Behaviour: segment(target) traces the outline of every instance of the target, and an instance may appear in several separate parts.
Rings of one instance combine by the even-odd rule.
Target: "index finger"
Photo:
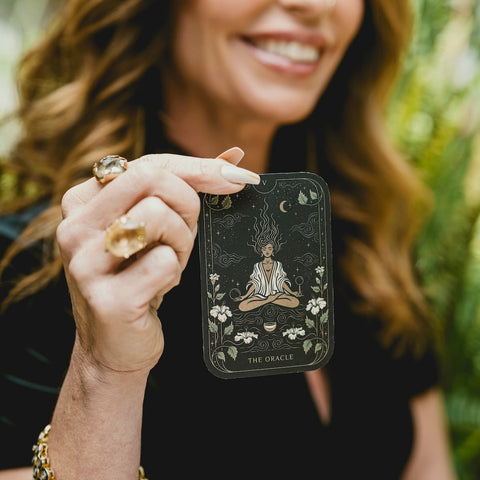
[[[243,157],[243,151],[236,146],[224,152],[216,158],[202,158],[172,154],[149,154],[128,163],[130,167],[123,175],[133,175],[136,170],[151,170],[152,176],[158,168],[169,171],[189,184],[195,191],[214,194],[225,194],[234,193],[242,189],[245,183],[259,184],[260,178],[257,174],[235,166]],[[74,209],[87,203],[104,187],[93,178],[72,188],[64,198],[62,209],[64,217],[70,214]]]
[[[203,158],[179,155],[167,154],[150,154],[139,158],[138,161],[149,161],[175,174],[191,186],[195,191],[204,193],[217,194],[225,194],[234,193],[241,189],[246,184],[258,184],[261,178],[255,173],[248,170],[237,167],[236,164],[242,159],[244,154],[242,150],[237,147],[228,150],[215,158]]]

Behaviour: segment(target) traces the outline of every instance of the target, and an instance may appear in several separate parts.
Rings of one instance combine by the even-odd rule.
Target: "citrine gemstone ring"
[[[116,257],[127,259],[142,249],[146,247],[146,233],[145,224],[131,219],[127,216],[123,215],[112,223],[106,230],[105,235],[105,249],[111,254]]]

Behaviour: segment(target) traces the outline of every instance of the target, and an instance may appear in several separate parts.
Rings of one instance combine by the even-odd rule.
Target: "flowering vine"
[[[212,301],[212,306],[208,314],[213,318],[208,320],[208,325],[210,333],[214,335],[215,343],[215,351],[216,355],[219,360],[226,360],[224,349],[230,357],[235,360],[238,353],[237,347],[233,345],[225,346],[224,337],[233,333],[234,326],[232,322],[226,325],[228,319],[232,317],[232,313],[229,307],[223,303],[224,304],[219,305],[215,302],[220,301],[224,298],[225,294],[224,292],[220,292],[220,283],[217,283],[220,277],[217,273],[212,273],[209,277],[212,288],[212,292],[208,291],[207,294],[208,298]]]
[[[307,302],[306,309],[307,314],[305,320],[307,328],[316,330],[316,335],[314,339],[309,338],[304,341],[303,347],[306,354],[314,345],[314,352],[317,353],[322,349],[324,343],[321,341],[323,329],[328,320],[328,316],[329,312],[327,306],[327,302],[324,297],[328,284],[324,278],[325,270],[325,266],[318,266],[315,270],[316,275],[315,280],[315,285],[311,286],[312,291],[319,296],[314,296]],[[314,319],[310,318],[309,314],[314,316]]]

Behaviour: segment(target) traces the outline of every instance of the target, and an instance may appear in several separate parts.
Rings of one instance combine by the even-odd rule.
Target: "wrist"
[[[51,423],[52,429],[49,435],[49,452],[53,471],[60,479],[91,478],[103,479],[112,478],[134,478],[140,462],[142,414],[143,402],[148,370],[125,372],[116,371],[91,361],[76,341],[68,371],[61,390]]]
[[[56,480],[55,475],[50,465],[50,460],[48,450],[48,446],[49,434],[52,426],[48,424],[40,434],[36,443],[32,449],[34,453],[32,460],[33,470],[33,480]],[[138,471],[138,480],[147,480],[143,467],[140,464]]]
[[[75,341],[70,362],[70,368],[82,381],[85,388],[90,387],[96,389],[100,387],[114,389],[117,387],[123,388],[131,385],[134,389],[146,383],[150,371],[150,367],[140,368],[128,370],[129,369],[116,369],[98,360],[85,349],[83,348],[77,334]]]

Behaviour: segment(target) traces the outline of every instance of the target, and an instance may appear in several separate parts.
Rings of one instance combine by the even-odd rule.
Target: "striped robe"
[[[255,264],[249,281],[246,286],[247,290],[252,285],[254,285],[255,290],[249,297],[256,296],[264,299],[271,295],[275,294],[278,292],[286,292],[283,287],[283,283],[286,282],[290,285],[289,281],[281,263],[281,262],[275,260],[274,259],[270,278],[269,283],[261,261]]]

